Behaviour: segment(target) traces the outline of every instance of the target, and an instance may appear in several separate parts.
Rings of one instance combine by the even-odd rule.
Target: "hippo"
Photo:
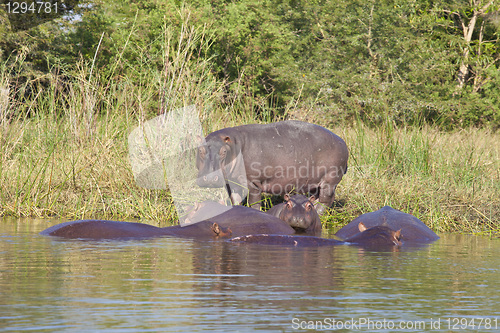
[[[321,223],[320,218],[314,206],[315,200],[314,195],[308,198],[303,195],[298,194],[291,196],[287,194],[284,195],[285,202],[274,206],[266,212],[279,218],[290,225],[297,233],[301,233],[313,235],[319,235],[321,232]]]
[[[210,200],[206,200],[206,201],[194,203],[194,205],[186,207],[186,213],[179,218],[179,224],[183,226],[205,220],[223,213],[231,208],[231,206],[227,206],[220,202],[215,202]]]
[[[101,220],[81,220],[77,221],[72,221],[59,224],[46,229],[40,233],[41,235],[54,236],[73,239],[140,239],[164,236],[170,236],[194,238],[209,239],[209,238],[228,237],[232,236],[232,231],[229,227],[223,228],[214,222],[205,221],[183,228],[176,226],[161,228],[142,223]]]
[[[335,235],[340,238],[346,240],[355,236],[359,231],[359,225],[361,221],[366,228],[372,228],[378,226],[383,226],[388,227],[393,230],[400,230],[400,240],[404,243],[430,243],[440,238],[420,220],[414,216],[395,209],[389,206],[386,206],[374,212],[372,212],[361,215],[339,230]]]
[[[326,207],[330,207],[333,203],[336,187],[347,170],[348,149],[344,140],[330,131],[320,126],[304,122],[290,120],[267,124],[252,124],[223,129],[209,134],[203,143],[201,137],[196,159],[196,166],[198,170],[197,185],[203,187],[225,187],[229,189],[231,198],[242,198],[246,193],[231,190],[231,185],[240,184],[248,191],[248,204],[253,208],[260,209],[261,192],[282,195],[293,190],[298,193],[311,193],[319,199],[318,214],[323,214]]]
[[[379,249],[395,247],[399,247],[402,245],[401,238],[401,230],[396,231],[386,226],[375,226],[368,229],[361,221],[358,225],[359,232],[349,238],[345,239],[345,242],[363,247],[369,249]]]
[[[243,206],[234,206],[223,213],[206,220],[184,226],[177,225],[161,228],[146,224],[140,223],[99,220],[84,220],[65,222],[48,228],[41,232],[42,235],[55,236],[66,238],[93,239],[135,239],[168,236],[202,239],[209,239],[244,236],[250,234],[260,234],[264,233],[288,235],[296,232],[286,223],[271,215]]]
[[[329,239],[312,236],[288,235],[277,235],[261,234],[240,236],[231,238],[226,241],[236,243],[258,244],[275,245],[284,245],[298,247],[311,247],[345,245],[353,245],[371,250],[387,250],[398,249],[402,244],[400,240],[401,232],[400,230],[395,231],[386,226],[376,226],[368,229],[363,223],[359,223],[358,228],[359,232],[343,241],[333,239]]]

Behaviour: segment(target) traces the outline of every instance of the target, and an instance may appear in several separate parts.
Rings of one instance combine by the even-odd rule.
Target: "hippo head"
[[[198,137],[199,143],[196,159],[196,166],[198,170],[197,183],[198,186],[215,188],[224,186],[225,182],[223,173],[221,167],[225,161],[227,154],[227,148],[224,146],[223,141],[219,142],[218,141],[202,144],[203,140],[201,137]]]
[[[289,196],[287,193],[284,197],[285,201],[284,206],[279,214],[279,218],[287,223],[298,232],[314,233],[321,231],[321,224],[319,216],[314,206],[316,199],[314,196],[308,198],[302,195]]]
[[[382,225],[369,228],[367,228],[361,221],[358,226],[360,232],[352,237],[346,239],[346,242],[350,242],[358,245],[377,248],[378,247],[389,247],[398,246],[398,247],[402,245],[401,238],[401,229],[395,231],[387,226]]]
[[[237,153],[235,147],[235,142],[229,135],[216,135],[212,136],[208,135],[205,144],[203,138],[198,137],[198,141],[199,145],[196,160],[196,166],[198,170],[197,185],[203,187],[224,187],[226,183],[226,179],[230,176],[233,171],[235,166]]]

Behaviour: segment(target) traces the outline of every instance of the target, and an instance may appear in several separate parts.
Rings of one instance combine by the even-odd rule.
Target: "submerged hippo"
[[[359,231],[359,225],[361,221],[366,228],[372,228],[378,226],[384,226],[394,230],[400,230],[400,239],[402,242],[417,243],[429,243],[440,238],[420,220],[414,216],[389,207],[388,205],[379,210],[361,215],[339,230],[335,235],[340,238],[346,240],[355,236]]]
[[[248,203],[254,208],[260,208],[261,192],[282,195],[294,190],[298,193],[313,193],[319,200],[318,214],[323,214],[324,206],[329,207],[333,204],[336,187],[347,170],[348,150],[345,142],[338,136],[321,126],[292,120],[267,124],[252,124],[223,129],[210,134],[205,138],[206,143],[200,146],[197,153],[196,165],[199,170],[197,184],[203,187],[224,187],[229,188],[231,184],[244,184],[248,189]],[[242,193],[230,193],[232,198],[241,197]]]
[[[236,237],[251,234],[260,234],[264,233],[288,235],[296,232],[289,225],[277,218],[268,214],[247,207],[239,206],[235,206],[223,213],[207,220],[192,224],[183,227],[178,225],[161,228],[146,224],[140,223],[98,220],[84,220],[67,222],[56,225],[44,230],[40,234],[44,235],[68,238],[91,239],[126,239],[147,238],[163,236],[171,236],[204,239],[222,238],[231,236]]]
[[[363,223],[359,223],[358,228],[358,232],[354,236],[341,241],[334,239],[328,239],[312,236],[280,235],[274,235],[262,234],[234,237],[228,240],[229,242],[238,243],[256,244],[277,245],[285,245],[297,247],[309,247],[343,245],[353,245],[373,250],[381,250],[399,248],[402,244],[400,240],[401,230],[396,231],[386,226],[376,226],[368,229]]]
[[[228,242],[237,243],[255,244],[268,245],[281,245],[299,247],[303,247],[330,246],[346,244],[348,243],[334,239],[321,238],[316,236],[294,235],[283,235],[261,234],[254,234],[248,235],[235,237],[227,240]]]
[[[320,218],[314,206],[315,200],[314,195],[309,198],[302,195],[296,195],[290,196],[286,193],[284,197],[285,202],[274,206],[266,212],[282,220],[287,223],[299,233],[303,233],[313,235],[317,235],[321,233],[321,223]]]
[[[345,238],[345,242],[371,249],[380,249],[386,247],[398,247],[402,245],[401,238],[401,230],[394,230],[389,227],[385,226],[375,226],[368,229],[361,221],[358,225],[359,232],[352,236],[346,239]]]

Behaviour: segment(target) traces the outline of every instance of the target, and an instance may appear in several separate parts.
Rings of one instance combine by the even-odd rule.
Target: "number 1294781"
[[[27,14],[25,13],[31,14],[38,13],[45,14],[58,13],[58,2],[38,1],[33,1],[31,2],[6,2],[7,12],[10,14]]]

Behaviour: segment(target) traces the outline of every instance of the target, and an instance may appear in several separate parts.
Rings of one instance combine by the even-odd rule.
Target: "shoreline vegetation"
[[[268,100],[248,92],[242,72],[239,79],[233,80],[217,77],[210,58],[205,57],[213,42],[204,27],[190,25],[188,9],[182,8],[180,29],[164,26],[158,48],[163,64],[152,63],[147,53],[128,42],[134,31],[132,26],[126,41],[116,53],[113,64],[100,67],[99,60],[104,33],[90,58],[82,57],[71,66],[49,71],[38,78],[14,85],[10,80],[23,66],[29,54],[29,49],[0,64],[0,216],[29,217],[63,217],[68,219],[109,218],[120,220],[135,219],[165,227],[175,222],[177,213],[167,190],[147,190],[136,185],[128,157],[127,137],[134,128],[162,112],[193,104],[197,107],[205,135],[220,128],[250,123],[266,123],[287,119],[303,120],[326,127],[344,139],[350,151],[348,171],[337,188],[335,206],[322,219],[323,227],[329,230],[338,229],[359,215],[388,205],[418,217],[436,232],[452,232],[471,233],[499,237],[500,228],[500,133],[492,127],[442,127],[433,122],[411,120],[409,124],[394,116],[392,105],[381,97],[377,103],[376,122],[369,122],[359,117],[342,117],[342,108],[329,110],[320,99],[310,99],[301,88],[284,104],[277,108]],[[133,52],[134,64],[129,63],[125,56]]]
[[[322,218],[324,229],[336,229],[349,222],[360,214],[376,210],[386,204],[415,215],[437,232],[459,232],[495,235],[499,232],[500,208],[500,134],[488,130],[471,128],[447,132],[428,126],[400,128],[388,123],[381,127],[369,128],[361,122],[347,127],[328,127],[344,139],[350,150],[349,170],[337,188],[336,202],[331,212]],[[176,212],[167,190],[145,190],[136,185],[128,157],[127,135],[139,123],[137,118],[110,112],[95,118],[90,127],[81,116],[78,120],[48,112],[25,120],[11,121],[1,127],[0,189],[0,216],[33,217],[46,217],[57,216],[72,219],[95,218],[138,219],[165,226],[175,222]],[[238,119],[232,118],[228,125],[252,122],[250,118]]]

